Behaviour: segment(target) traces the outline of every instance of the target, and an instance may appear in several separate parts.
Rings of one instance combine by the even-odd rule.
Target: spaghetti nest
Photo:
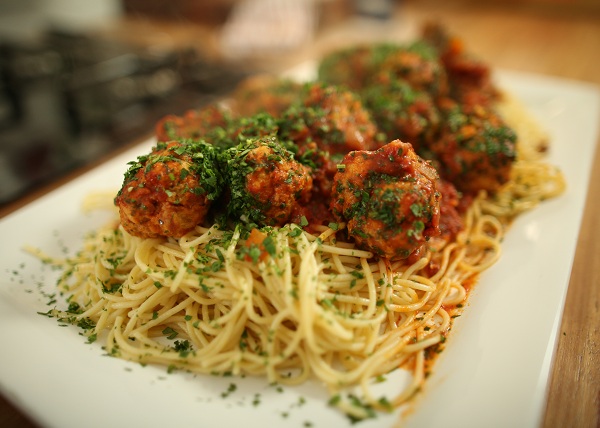
[[[50,315],[85,328],[90,341],[102,339],[110,355],[145,364],[155,364],[197,373],[264,376],[270,383],[293,385],[314,378],[328,387],[333,403],[354,418],[365,418],[375,410],[390,411],[408,401],[421,388],[432,356],[439,351],[477,276],[499,260],[504,232],[517,215],[562,192],[566,184],[560,171],[541,160],[547,148],[546,138],[513,97],[500,95],[490,83],[488,70],[456,49],[458,45],[434,28],[425,31],[435,46],[426,48],[420,43],[402,49],[385,44],[372,49],[351,49],[322,62],[319,77],[356,89],[362,96],[316,82],[303,88],[300,104],[289,105],[281,112],[232,120],[217,106],[178,117],[168,116],[157,125],[157,149],[133,162],[116,200],[122,216],[86,238],[84,248],[73,258],[58,260],[33,251],[63,269],[57,286],[67,298],[68,310],[50,310]],[[379,376],[401,367],[412,372],[411,380],[393,397],[378,397],[372,385]],[[224,193],[231,229],[210,225],[210,208],[219,204]],[[443,198],[437,188],[441,177],[469,198]],[[276,86],[279,97],[263,99],[262,106],[280,105],[282,91],[296,99],[297,86]],[[452,220],[460,215],[460,227],[437,234],[440,220]],[[341,396],[348,388],[360,390],[361,406]],[[250,98],[269,95],[262,86],[248,92]],[[112,205],[112,196],[95,201]],[[416,154],[431,155],[427,162]],[[440,167],[440,178],[431,163]]]
[[[312,377],[327,385],[333,402],[354,418],[364,418],[374,409],[387,411],[399,407],[413,396],[425,378],[428,360],[443,343],[473,281],[500,257],[503,233],[511,218],[534,203],[560,193],[564,185],[561,174],[534,161],[524,161],[514,169],[513,178],[493,199],[481,194],[466,212],[464,230],[451,242],[432,240],[427,256],[412,263],[374,258],[372,254],[342,240],[344,224],[322,227],[318,236],[292,224],[279,228],[268,227],[250,232],[239,227],[232,231],[199,227],[179,239],[167,238],[145,239],[131,236],[120,226],[111,225],[88,236],[83,249],[74,258],[52,261],[64,270],[57,287],[68,296],[69,307],[67,311],[51,310],[51,315],[89,329],[89,340],[104,339],[108,354],[144,364],[155,364],[200,373],[266,376],[270,383],[299,384]],[[391,398],[376,397],[371,389],[374,379],[399,367],[412,371],[412,381]],[[357,406],[340,398],[343,389],[359,386],[365,406]]]

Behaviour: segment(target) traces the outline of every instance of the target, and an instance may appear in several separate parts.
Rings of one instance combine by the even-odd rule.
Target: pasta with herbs
[[[32,249],[37,256],[63,269],[57,285],[69,307],[52,309],[48,314],[86,329],[90,341],[102,339],[110,356],[199,373],[265,376],[272,383],[294,385],[315,378],[328,387],[332,403],[356,419],[368,417],[373,410],[390,411],[409,401],[422,386],[432,357],[441,348],[475,281],[501,257],[501,241],[514,217],[563,192],[565,183],[559,170],[541,161],[537,128],[527,132],[533,121],[518,114],[499,116],[494,105],[510,112],[515,100],[498,94],[479,65],[469,64],[435,28],[427,28],[425,40],[437,47],[437,57],[419,43],[406,49],[389,45],[349,50],[330,56],[320,64],[320,83],[304,86],[287,81],[248,83],[234,98],[242,117],[215,105],[180,117],[168,116],[156,126],[158,143],[153,152],[132,162],[115,201],[120,213],[111,224],[90,234],[75,257],[59,260]],[[411,371],[412,380],[393,397],[379,397],[372,389],[375,378],[400,368]],[[360,388],[361,407],[343,395],[351,388]],[[112,195],[90,199],[92,206],[112,205]],[[379,83],[367,85],[353,78],[367,76]],[[294,104],[289,91],[300,91],[301,104]],[[373,58],[380,58],[375,70],[358,68],[373,67]],[[338,83],[357,91],[344,93]],[[517,124],[524,137],[511,133]],[[409,72],[402,64],[414,64],[418,64]],[[344,82],[324,82],[346,76]]]
[[[70,311],[52,313],[62,319],[93,320],[93,335],[107,332],[106,345],[109,354],[145,364],[153,363],[201,373],[223,373],[265,375],[271,383],[296,384],[314,376],[328,386],[334,395],[346,386],[361,385],[372,407],[398,406],[411,396],[424,378],[426,350],[444,340],[457,304],[464,302],[469,282],[499,258],[503,226],[494,218],[482,213],[476,202],[468,214],[466,231],[452,244],[441,243],[438,251],[412,264],[373,259],[373,254],[336,239],[336,230],[325,227],[320,235],[309,234],[294,224],[267,231],[267,256],[257,264],[244,249],[249,248],[241,232],[199,227],[178,240],[144,239],[131,236],[120,228],[107,227],[90,236],[78,257],[54,262],[66,269],[59,288],[70,296]],[[403,365],[416,356],[414,383],[387,404],[380,404],[380,397],[369,397],[369,386],[373,378]],[[433,275],[425,272],[432,263],[440,267]]]

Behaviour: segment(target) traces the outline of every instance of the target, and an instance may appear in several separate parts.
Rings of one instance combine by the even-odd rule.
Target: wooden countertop
[[[407,1],[398,9],[394,18],[395,25],[385,27],[401,38],[417,29],[420,22],[434,18],[442,22],[468,42],[469,49],[495,67],[538,73],[579,80],[600,85],[600,12],[598,8],[583,10],[555,6],[562,2],[550,2],[554,7],[542,7],[540,2],[508,2],[512,7],[492,6],[471,5],[467,2],[447,4],[441,1]],[[600,216],[600,151],[597,149],[573,267],[551,376],[543,427],[600,427],[600,292],[596,289],[600,283],[600,230],[596,226]],[[348,24],[341,24],[334,27],[322,29],[312,44],[274,67],[286,65],[319,55],[327,49],[364,38]],[[32,427],[37,426],[0,396],[0,425],[4,427]],[[53,183],[0,210],[0,218],[81,173],[79,171],[57,183]]]

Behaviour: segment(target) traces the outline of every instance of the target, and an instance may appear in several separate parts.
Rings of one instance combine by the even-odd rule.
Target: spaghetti
[[[311,235],[294,224],[268,230],[269,244],[263,261],[256,263],[248,255],[248,248],[240,230],[230,231],[200,227],[180,239],[141,239],[111,225],[89,236],[82,251],[75,258],[52,261],[64,271],[57,286],[68,297],[69,311],[52,311],[55,317],[77,323],[90,320],[90,337],[105,336],[105,347],[111,355],[145,364],[158,364],[200,373],[228,373],[266,376],[269,381],[288,385],[298,384],[313,376],[323,382],[335,398],[345,387],[359,385],[369,408],[388,410],[400,406],[413,396],[424,380],[427,349],[444,341],[458,305],[466,300],[468,284],[500,258],[508,207],[502,199],[511,198],[514,213],[531,206],[535,193],[514,192],[512,182],[498,201],[481,197],[473,203],[465,218],[465,228],[453,242],[432,241],[430,255],[412,264],[373,259],[371,253],[354,248],[353,244],[335,240],[340,229],[323,228],[321,235]],[[410,362],[413,379],[394,399],[384,400],[370,392],[373,378],[403,366]],[[523,169],[521,180],[544,180],[549,177],[529,162]],[[336,400],[345,412],[358,418],[367,417],[365,408]]]
[[[392,261],[356,247],[353,242],[344,242],[344,222],[312,227],[313,234],[294,223],[249,230],[239,225],[230,231],[217,226],[198,226],[181,237],[142,238],[130,235],[117,220],[88,236],[76,257],[55,260],[35,249],[29,251],[63,269],[57,287],[67,298],[68,310],[53,309],[48,314],[85,328],[91,342],[102,338],[109,354],[123,359],[198,373],[265,376],[272,383],[295,385],[314,377],[328,387],[334,404],[356,419],[367,417],[374,410],[388,411],[403,405],[419,390],[425,378],[428,358],[445,340],[454,316],[459,314],[472,283],[501,257],[501,243],[506,229],[515,216],[560,193],[566,185],[560,171],[538,159],[539,130],[520,112],[504,115],[509,124],[519,126],[519,160],[513,165],[509,181],[491,196],[481,191],[464,214],[464,228],[452,239],[433,237],[428,243],[428,250],[421,258]],[[413,379],[392,398],[380,397],[372,391],[373,379],[401,367],[411,371]],[[361,407],[342,397],[342,393],[353,386],[361,390]],[[93,207],[112,204],[112,195],[89,199]],[[515,101],[505,96],[502,112],[514,111]]]

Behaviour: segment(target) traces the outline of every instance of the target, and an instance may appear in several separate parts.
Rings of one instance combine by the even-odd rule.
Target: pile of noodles
[[[316,379],[327,386],[335,404],[354,417],[365,417],[367,409],[391,410],[400,406],[413,396],[425,379],[428,358],[444,343],[453,315],[459,313],[473,282],[501,256],[501,243],[505,230],[515,216],[562,192],[565,184],[559,170],[543,162],[536,147],[544,138],[534,124],[519,112],[519,106],[509,99],[502,108],[509,124],[517,129],[519,155],[510,180],[493,198],[483,194],[474,200],[464,218],[465,227],[452,243],[432,238],[427,256],[411,264],[374,258],[372,254],[342,240],[343,223],[320,228],[319,235],[310,234],[297,225],[262,229],[263,243],[258,247],[248,244],[248,232],[239,227],[234,230],[200,227],[179,239],[143,239],[131,236],[119,226],[116,211],[114,222],[89,234],[77,256],[56,260],[36,250],[31,251],[63,269],[57,287],[67,298],[68,309],[53,309],[50,314],[85,328],[90,340],[103,340],[109,355],[145,364],[156,364],[198,373],[266,376],[268,381],[288,385]],[[383,399],[372,392],[373,379],[399,368],[412,371],[411,383],[399,387],[397,396]],[[348,387],[359,388],[363,406],[356,406],[338,397]],[[112,205],[112,196],[92,203]]]

